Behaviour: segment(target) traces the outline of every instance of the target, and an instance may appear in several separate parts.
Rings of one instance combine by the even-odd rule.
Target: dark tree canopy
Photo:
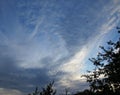
[[[49,83],[45,88],[42,88],[42,91],[39,91],[37,86],[35,90],[32,94],[27,94],[30,95],[55,95],[56,94],[56,90],[52,88],[54,87],[53,86],[54,82]]]
[[[97,57],[95,58],[88,59],[94,64],[95,68],[93,71],[88,71],[88,74],[86,75],[82,75],[87,78],[87,82],[91,83],[90,84],[90,91],[91,91],[95,93],[101,93],[102,95],[106,94],[105,95],[115,94],[115,95],[119,94],[120,95],[120,39],[119,37],[118,41],[114,42],[110,40],[111,41],[107,42],[108,46],[107,48],[100,46],[100,47],[102,50],[102,52],[98,53]]]

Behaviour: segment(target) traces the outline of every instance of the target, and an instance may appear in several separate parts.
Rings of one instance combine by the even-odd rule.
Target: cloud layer
[[[57,81],[56,82],[56,87],[60,88],[61,87],[73,87],[81,90],[88,86],[80,76],[86,71],[84,70],[89,69],[90,65],[86,64],[88,57],[95,55],[99,45],[103,43],[103,41],[108,39],[108,37],[115,38],[117,35],[113,31],[119,22],[119,15],[120,9],[118,0],[115,1],[111,0],[109,2],[101,0],[96,1],[94,0],[89,1],[79,0],[76,1],[72,0],[67,1],[61,0],[51,0],[53,1],[45,0],[23,0],[18,1],[16,0],[12,0],[12,2],[8,0],[1,0],[0,3],[0,63],[0,83],[1,93],[5,93],[4,89],[16,89],[22,92],[28,92],[32,90],[37,85],[43,86],[53,80]],[[83,85],[81,88],[79,84]]]

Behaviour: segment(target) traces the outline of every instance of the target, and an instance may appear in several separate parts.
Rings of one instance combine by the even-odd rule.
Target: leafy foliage
[[[54,81],[50,83],[44,88],[42,88],[42,91],[39,91],[37,86],[34,92],[32,93],[34,94],[27,94],[30,95],[55,95],[56,94],[56,90],[53,89],[53,87]]]
[[[87,82],[91,83],[90,84],[90,91],[95,92],[93,93],[97,93],[99,92],[103,93],[107,95],[113,94],[117,95],[119,93],[120,95],[120,37],[119,40],[115,42],[110,41],[106,43],[108,44],[108,47],[107,48],[100,46],[100,47],[102,50],[102,52],[98,54],[96,58],[94,58],[88,59],[94,64],[95,68],[93,71],[89,71],[87,75],[82,75],[87,78]]]

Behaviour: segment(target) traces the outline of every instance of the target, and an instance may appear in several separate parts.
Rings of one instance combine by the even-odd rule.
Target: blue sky
[[[4,95],[8,95],[9,92],[12,95],[22,95],[25,93],[31,92],[37,86],[43,86],[50,82],[50,81],[55,80],[55,87],[61,90],[65,89],[60,89],[61,87],[73,89],[73,91],[78,90],[82,90],[88,87],[81,75],[85,73],[86,70],[92,69],[92,65],[88,60],[88,58],[95,57],[99,49],[99,45],[104,45],[110,39],[116,40],[118,37],[116,26],[119,26],[120,6],[120,1],[118,0],[58,0],[0,0],[0,94]]]

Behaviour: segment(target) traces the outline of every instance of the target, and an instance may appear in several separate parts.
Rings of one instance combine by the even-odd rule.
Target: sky
[[[81,75],[86,73],[86,70],[92,70],[93,66],[88,60],[90,58],[96,56],[100,45],[105,45],[106,47],[106,42],[110,40],[117,40],[118,36],[117,32],[116,27],[120,25],[119,21],[120,19],[120,0],[0,0],[0,95],[23,95],[32,92],[36,86],[43,87],[50,82],[54,80],[56,89],[60,90],[64,90],[64,88],[68,88],[72,91],[83,90],[88,87],[88,84],[86,83],[84,78],[81,78]]]

